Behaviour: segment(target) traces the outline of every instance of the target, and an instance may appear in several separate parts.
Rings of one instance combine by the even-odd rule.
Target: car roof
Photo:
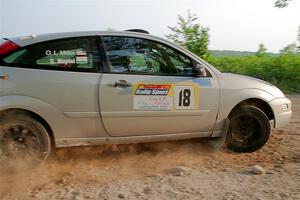
[[[111,35],[114,36],[128,36],[135,37],[148,38],[154,40],[164,40],[164,39],[148,34],[139,32],[129,31],[79,31],[77,32],[67,32],[57,33],[39,34],[37,35],[33,34],[31,35],[18,37],[10,38],[9,39],[18,45],[22,47],[36,43],[42,42],[59,39],[70,38],[75,37],[96,36],[100,35],[105,36]]]

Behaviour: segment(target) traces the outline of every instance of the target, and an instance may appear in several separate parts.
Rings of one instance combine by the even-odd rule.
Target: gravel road
[[[96,147],[66,148],[59,149],[45,164],[30,172],[17,172],[0,175],[0,198],[7,200],[12,199],[105,199],[109,200],[124,199],[158,200],[163,199],[196,199],[258,199],[300,199],[300,95],[293,95],[288,97],[293,101],[293,116],[291,121],[285,128],[273,130],[270,140],[262,149],[256,152],[244,154],[233,153],[223,148],[217,151],[208,147],[206,141],[202,139],[182,141],[127,145],[113,145]]]

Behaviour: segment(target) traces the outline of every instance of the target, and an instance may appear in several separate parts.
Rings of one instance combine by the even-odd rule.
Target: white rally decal
[[[134,95],[134,110],[144,110],[155,111],[172,110],[173,108],[172,86],[171,84],[150,84],[136,83],[138,84],[134,84],[133,97]]]

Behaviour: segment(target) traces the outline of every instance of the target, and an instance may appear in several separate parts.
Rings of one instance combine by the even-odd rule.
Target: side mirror
[[[200,64],[196,64],[195,73],[196,76],[199,77],[203,77],[207,76],[206,69],[203,65]]]

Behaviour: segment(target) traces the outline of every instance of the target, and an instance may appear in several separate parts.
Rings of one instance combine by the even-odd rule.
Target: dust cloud
[[[0,173],[0,198],[7,199],[125,199],[261,199],[299,199],[300,192],[300,96],[290,96],[293,102],[293,118],[286,128],[273,130],[269,141],[263,148],[253,153],[233,153],[223,147],[217,150],[209,146],[206,139],[200,139],[166,142],[119,145],[110,145],[91,147],[73,147],[57,149],[43,164],[33,169],[25,170],[21,163],[14,163],[15,170],[9,170]],[[264,172],[260,175],[254,175],[251,170],[256,165],[262,166]]]

